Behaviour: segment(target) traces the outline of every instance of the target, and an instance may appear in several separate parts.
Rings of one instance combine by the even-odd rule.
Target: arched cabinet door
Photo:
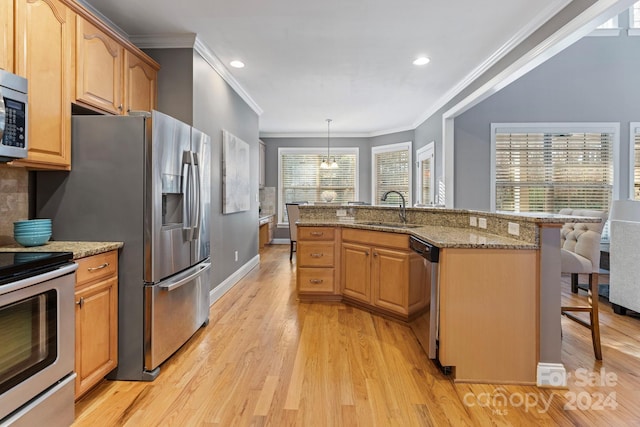
[[[157,69],[132,52],[127,50],[125,53],[125,114],[131,111],[150,111],[156,108],[157,73]]]
[[[69,170],[71,166],[71,107],[73,87],[73,70],[72,63],[74,44],[75,13],[59,0],[16,0],[15,6],[15,73],[28,79],[28,112],[29,116],[28,139],[28,156],[26,160],[13,161],[17,165],[38,169],[54,169]]]

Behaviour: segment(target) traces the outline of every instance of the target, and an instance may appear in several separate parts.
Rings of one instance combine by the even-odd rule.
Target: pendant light
[[[323,158],[322,162],[320,166],[321,169],[334,169],[339,167],[335,159],[335,157],[331,158],[330,155],[330,124],[333,119],[326,119],[327,123],[327,157]]]

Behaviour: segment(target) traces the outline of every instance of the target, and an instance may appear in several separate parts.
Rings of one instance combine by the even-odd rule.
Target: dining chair
[[[297,251],[297,227],[296,223],[299,218],[299,203],[286,203],[286,207],[288,219],[290,236],[290,262],[292,259],[293,253]]]
[[[602,355],[600,337],[598,309],[599,291],[598,277],[600,260],[600,246],[601,234],[604,223],[607,219],[607,213],[602,211],[583,209],[563,209],[558,213],[565,215],[592,217],[599,217],[603,221],[599,223],[566,223],[561,229],[561,269],[562,273],[571,275],[571,288],[573,293],[578,293],[578,274],[589,275],[589,285],[587,291],[587,304],[576,306],[561,306],[561,314],[591,330],[592,340],[595,358],[601,361]],[[572,314],[574,312],[589,313],[589,323],[582,319]]]

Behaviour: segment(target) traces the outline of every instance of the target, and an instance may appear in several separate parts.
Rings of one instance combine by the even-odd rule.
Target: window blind
[[[562,208],[586,208],[602,210],[608,210],[612,196],[613,182],[613,133],[593,132],[551,133],[510,133],[497,131],[496,136],[496,209],[505,211],[528,212],[556,212]]]
[[[631,10],[632,18],[631,27],[634,28],[640,28],[640,2],[636,2],[633,6]]]
[[[337,194],[333,202],[342,203],[355,200],[356,182],[356,153],[340,153],[332,154],[338,164],[338,169],[321,169],[320,165],[324,156],[318,149],[318,153],[285,152],[281,154],[280,170],[281,178],[281,190],[282,218],[280,222],[287,222],[285,204],[292,202],[311,202],[322,201],[321,194],[325,191],[333,191]]]
[[[427,158],[420,163],[421,169],[421,174],[422,178],[421,181],[422,185],[421,192],[421,199],[422,203],[428,203],[432,202],[431,197],[431,158]]]
[[[381,201],[383,195],[386,191],[395,190],[403,194],[407,203],[410,204],[410,189],[409,185],[410,179],[410,150],[406,147],[396,150],[374,153],[375,178],[376,177],[374,196],[374,204],[397,205],[400,200],[399,196],[393,194],[388,197],[386,201]]]

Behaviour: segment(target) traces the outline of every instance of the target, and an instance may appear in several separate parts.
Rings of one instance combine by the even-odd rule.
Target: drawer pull
[[[310,279],[309,282],[313,284],[321,284],[323,283],[323,279]]]
[[[314,232],[310,232],[310,235],[315,236],[323,236],[324,233],[323,232],[315,231]]]
[[[105,268],[109,266],[110,264],[107,262],[104,263],[96,267],[89,267],[86,269],[90,272],[91,272]]]
[[[84,298],[82,297],[75,303],[81,308],[83,307],[84,303]]]
[[[311,252],[310,257],[314,258],[318,258],[323,257],[323,253],[312,253]]]

